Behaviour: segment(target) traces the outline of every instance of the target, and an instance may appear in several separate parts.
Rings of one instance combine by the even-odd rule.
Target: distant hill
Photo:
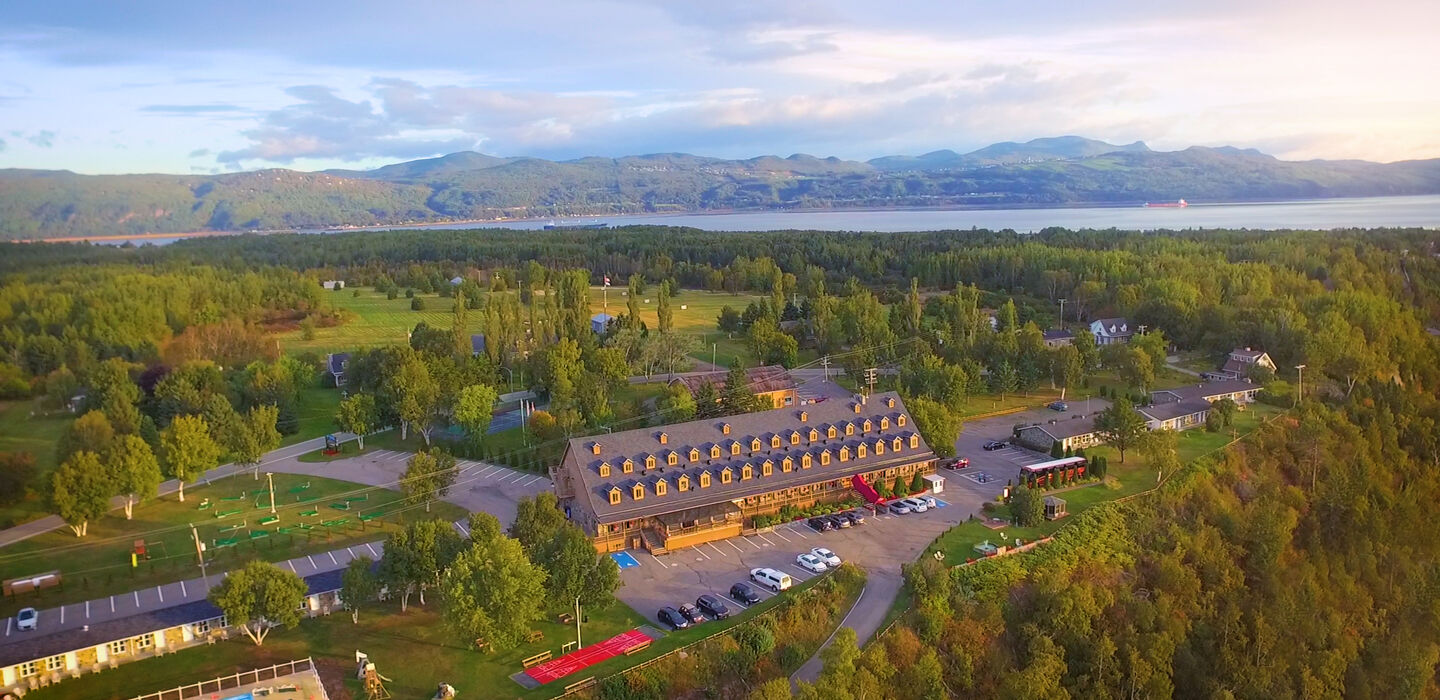
[[[388,225],[445,221],[682,211],[925,206],[1038,206],[1089,203],[1121,204],[1184,198],[1193,202],[1440,193],[1440,159],[1383,164],[1363,161],[1283,161],[1251,149],[1194,147],[1174,152],[1151,151],[1145,144],[1116,145],[1072,135],[1020,143],[998,143],[963,155],[946,149],[918,156],[892,156],[861,162],[799,154],[730,160],[675,153],[562,161],[463,152],[365,170],[334,170],[310,173],[279,169],[220,175],[79,175],[66,171],[0,170],[0,240],[207,231],[275,230]]]

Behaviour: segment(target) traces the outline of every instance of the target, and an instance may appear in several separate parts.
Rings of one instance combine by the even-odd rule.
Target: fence
[[[307,658],[274,665],[266,668],[256,669],[193,684],[182,686],[159,692],[135,697],[131,700],[180,700],[205,697],[225,691],[306,671],[314,671],[315,667],[311,658]]]

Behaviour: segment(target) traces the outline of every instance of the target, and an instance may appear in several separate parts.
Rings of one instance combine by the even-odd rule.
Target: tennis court
[[[604,641],[538,665],[525,671],[524,674],[540,684],[548,683],[607,659],[624,653],[628,649],[651,640],[650,636],[639,630],[635,629],[616,636]]]

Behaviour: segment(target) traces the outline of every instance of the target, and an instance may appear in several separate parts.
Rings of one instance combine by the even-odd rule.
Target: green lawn
[[[228,477],[207,486],[187,488],[184,504],[173,495],[136,507],[134,520],[124,520],[123,511],[115,511],[91,525],[86,539],[75,538],[68,527],[0,549],[0,567],[7,577],[57,570],[64,576],[65,585],[0,603],[0,612],[8,614],[22,606],[49,607],[197,576],[193,539],[188,524],[195,523],[201,540],[211,547],[212,570],[232,568],[249,559],[280,560],[380,539],[399,522],[428,518],[463,519],[465,510],[447,503],[436,503],[427,517],[422,507],[405,509],[398,492],[329,479],[291,475],[274,475],[278,522],[262,526],[260,520],[269,516],[268,496],[251,494],[267,486],[263,474],[258,482],[247,475]],[[144,538],[152,558],[132,570],[129,560],[133,541]],[[314,529],[279,533],[277,527],[310,524]],[[351,497],[360,498],[343,511],[330,506]],[[238,540],[234,547],[216,548],[214,542],[225,538]],[[348,524],[327,528],[319,523],[348,517]],[[376,520],[363,524],[360,515],[385,514]],[[270,532],[266,538],[250,540],[250,532]],[[217,519],[216,514],[233,509],[241,512]],[[207,498],[214,504],[204,511],[197,508]],[[221,530],[244,523],[230,533]]]
[[[386,688],[397,698],[428,698],[439,681],[451,684],[465,697],[541,699],[561,694],[565,685],[592,676],[601,678],[739,624],[799,594],[825,577],[815,577],[781,596],[773,597],[722,621],[713,621],[671,634],[636,655],[615,657],[529,692],[508,677],[522,669],[520,659],[548,649],[558,656],[562,643],[574,640],[575,628],[550,617],[533,625],[544,634],[543,640],[501,653],[485,654],[470,650],[445,630],[434,603],[424,608],[413,604],[403,615],[393,603],[362,609],[359,625],[353,625],[348,614],[338,614],[306,620],[295,630],[277,630],[258,649],[238,635],[226,642],[190,648],[160,659],[150,659],[74,679],[26,696],[35,700],[117,700],[292,659],[312,657],[320,667],[344,673],[346,689],[355,697],[363,697],[363,690],[351,675],[355,650],[367,652],[381,674],[391,679]],[[589,621],[582,624],[582,640],[589,645],[649,622],[646,618],[618,602],[603,611],[585,611]]]
[[[297,398],[297,409],[300,429],[296,434],[284,437],[281,446],[294,444],[329,434],[338,431],[333,419],[341,399],[340,390],[332,387],[308,387],[299,390]]]
[[[72,414],[62,412],[51,415],[42,412],[38,400],[0,402],[0,452],[29,452],[35,459],[35,476],[28,494],[18,503],[0,508],[0,528],[31,520],[48,513],[44,502],[42,485],[56,466],[56,447],[60,438],[74,418]]]
[[[361,347],[401,344],[407,342],[408,334],[418,322],[423,321],[434,327],[451,328],[453,298],[443,298],[436,294],[416,294],[425,301],[424,311],[411,311],[411,301],[402,294],[392,300],[368,287],[354,287],[329,295],[329,302],[336,308],[347,312],[349,318],[339,326],[315,329],[314,339],[305,340],[300,329],[277,334],[277,338],[286,352],[348,352]],[[472,333],[482,332],[482,315],[473,309],[467,319]],[[360,296],[352,295],[357,290]]]

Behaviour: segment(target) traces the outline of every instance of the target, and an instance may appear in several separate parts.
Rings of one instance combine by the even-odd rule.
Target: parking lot
[[[962,471],[940,470],[947,479],[947,488],[964,489],[968,483],[992,488],[998,482],[999,488],[985,489],[997,493],[1003,490],[1006,481],[1016,479],[1022,466],[1052,460],[1050,455],[1013,444],[1012,430],[1016,424],[1046,424],[1050,421],[1093,420],[1093,416],[1109,407],[1110,403],[1102,398],[1069,402],[1069,411],[1061,412],[1042,408],[975,421],[966,422],[956,445],[956,456],[970,459],[970,466]],[[1012,443],[1009,447],[994,451],[985,451],[982,446],[989,441],[1003,441]],[[978,484],[982,474],[987,475],[991,481],[987,484]]]

